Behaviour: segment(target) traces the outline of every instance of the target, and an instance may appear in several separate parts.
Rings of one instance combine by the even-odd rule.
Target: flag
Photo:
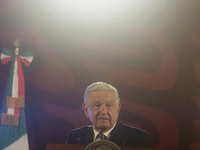
[[[5,64],[11,61],[11,65],[7,84],[5,92],[3,97],[1,113],[0,118],[1,121],[0,126],[0,150],[29,150],[28,138],[27,133],[25,117],[25,113],[24,109],[25,105],[25,91],[24,76],[21,62],[26,66],[28,67],[32,61],[33,60],[33,56],[31,52],[26,52],[20,55],[18,55],[19,51],[18,47],[17,47],[14,54],[9,50],[5,48],[3,50],[1,56],[1,60],[2,64]]]

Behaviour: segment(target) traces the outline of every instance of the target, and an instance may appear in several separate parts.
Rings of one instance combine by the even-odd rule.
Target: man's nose
[[[107,112],[107,107],[105,105],[101,105],[100,110],[100,114],[106,114]]]

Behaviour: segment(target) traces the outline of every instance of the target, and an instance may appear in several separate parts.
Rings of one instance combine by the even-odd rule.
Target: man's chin
[[[98,125],[97,128],[99,132],[102,131],[107,131],[111,129],[110,125],[100,124],[102,125]]]

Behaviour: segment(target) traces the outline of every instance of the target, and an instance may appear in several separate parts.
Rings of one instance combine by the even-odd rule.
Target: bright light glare
[[[144,3],[144,1],[149,1],[147,0],[48,0],[44,1],[41,1],[45,7],[52,11],[52,12],[56,12],[60,15],[64,15],[65,17],[69,17],[75,19],[83,19],[85,20],[98,18],[99,19],[103,18],[107,18],[121,14],[127,11],[128,10],[135,10],[141,7]]]

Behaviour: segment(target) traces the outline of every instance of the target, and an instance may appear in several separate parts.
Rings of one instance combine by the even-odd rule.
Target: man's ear
[[[121,104],[119,103],[118,102],[118,107],[117,108],[118,112],[119,112],[121,108]]]
[[[89,117],[88,112],[88,108],[86,103],[83,103],[82,106],[85,113],[86,117]]]

